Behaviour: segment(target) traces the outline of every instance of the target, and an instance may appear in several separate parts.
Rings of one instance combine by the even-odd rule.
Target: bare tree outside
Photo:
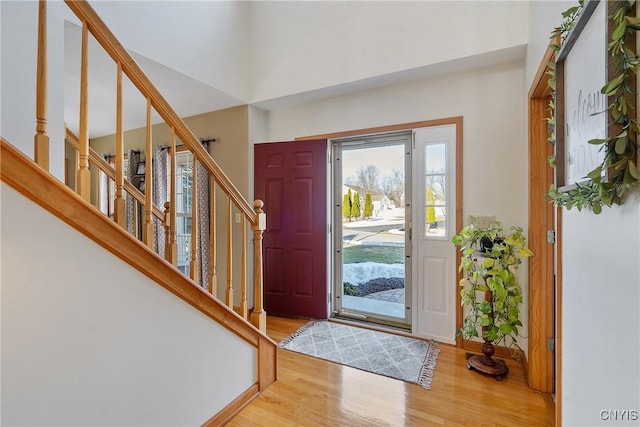
[[[443,175],[433,175],[429,177],[429,181],[428,185],[432,188],[434,198],[437,203],[444,203],[446,199],[445,176]]]
[[[378,181],[379,173],[379,169],[374,165],[369,164],[365,166],[360,166],[356,172],[356,180],[355,184],[361,188],[365,193],[369,193],[376,194],[380,192],[380,186]]]
[[[393,169],[393,174],[389,176],[385,176],[382,182],[383,189],[384,193],[395,205],[395,207],[402,207],[402,199],[404,192],[404,174],[401,170]]]

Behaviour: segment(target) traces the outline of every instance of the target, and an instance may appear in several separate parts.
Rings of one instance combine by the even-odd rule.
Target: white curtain
[[[109,216],[110,214],[109,208],[110,204],[109,197],[109,188],[110,182],[107,174],[100,169],[98,170],[99,182],[99,209],[104,215]]]

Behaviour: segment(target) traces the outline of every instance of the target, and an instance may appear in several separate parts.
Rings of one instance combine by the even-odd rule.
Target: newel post
[[[49,137],[47,133],[47,30],[46,1],[40,0],[39,4],[38,25],[37,64],[36,79],[36,132],[34,138],[34,161],[41,167],[49,172]]]
[[[254,200],[254,210],[256,214],[256,222],[252,227],[254,234],[254,309],[251,315],[251,323],[266,334],[266,313],[263,308],[263,268],[262,245],[263,233],[266,228],[266,215],[263,210],[264,202],[260,200]]]

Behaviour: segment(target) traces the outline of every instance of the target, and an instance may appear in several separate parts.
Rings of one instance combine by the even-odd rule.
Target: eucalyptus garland
[[[640,67],[640,60],[635,52],[626,45],[626,41],[635,36],[635,31],[640,30],[640,19],[634,15],[635,0],[618,0],[611,2],[610,16],[610,25],[614,25],[608,45],[608,50],[614,70],[614,77],[602,87],[601,93],[609,97],[610,102],[606,111],[612,116],[614,133],[606,138],[589,140],[589,144],[600,145],[605,154],[603,163],[587,174],[585,183],[577,183],[573,189],[561,192],[552,184],[548,194],[556,206],[575,207],[580,210],[585,207],[590,207],[594,213],[599,214],[604,206],[620,205],[629,191],[640,184],[640,173],[636,167],[638,122],[634,117],[633,105],[636,93],[632,86]],[[561,42],[550,47],[557,52],[577,20],[583,8],[583,0],[579,4],[564,12],[562,24],[551,33],[552,38],[560,37]],[[551,63],[549,86],[555,91],[555,64]],[[551,113],[549,124],[555,128],[555,103],[552,99],[549,106]],[[603,171],[609,171],[609,180],[602,180]],[[555,158],[549,158],[549,164],[555,167]],[[556,137],[552,136],[549,140],[554,145]]]

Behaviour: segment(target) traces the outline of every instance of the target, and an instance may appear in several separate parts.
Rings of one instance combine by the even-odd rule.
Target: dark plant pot
[[[501,244],[505,241],[503,237],[496,237],[493,241],[488,237],[482,237],[480,241],[480,251],[484,253],[489,253],[492,249],[494,244]]]

